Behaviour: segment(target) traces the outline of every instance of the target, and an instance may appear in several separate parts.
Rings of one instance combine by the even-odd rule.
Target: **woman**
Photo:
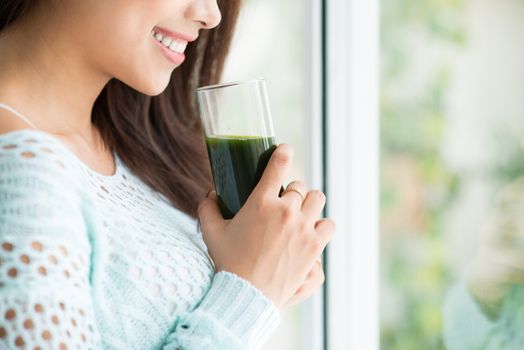
[[[291,182],[282,196],[277,195],[292,161],[292,150],[285,144],[275,150],[262,178],[242,210],[231,220],[223,220],[217,207],[216,194],[205,195],[212,186],[209,167],[193,96],[195,87],[218,82],[239,9],[239,0],[190,0],[68,0],[3,0],[0,6],[0,212],[0,348],[51,349],[247,349],[260,347],[279,322],[280,310],[308,298],[323,283],[324,275],[318,259],[335,230],[332,220],[319,218],[326,199],[320,191],[307,191],[301,181]]]
[[[445,320],[445,340],[447,349],[454,350],[480,349],[485,350],[524,349],[524,313],[522,309],[524,302],[524,222],[522,213],[524,209],[524,178],[519,178],[499,190],[491,213],[483,224],[479,237],[479,247],[468,267],[463,280],[451,288],[448,294],[444,310]]]

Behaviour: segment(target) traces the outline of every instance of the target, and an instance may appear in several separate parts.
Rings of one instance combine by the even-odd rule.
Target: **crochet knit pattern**
[[[166,198],[146,185],[126,167],[115,153],[116,171],[114,175],[106,176],[93,171],[55,137],[42,131],[23,129],[0,135],[0,349],[164,349],[169,350],[228,349],[255,349],[260,347],[281,321],[279,310],[256,288],[247,281],[229,272],[215,272],[195,219],[172,206]]]

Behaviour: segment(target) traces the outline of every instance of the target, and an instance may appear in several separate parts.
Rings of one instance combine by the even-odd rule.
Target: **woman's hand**
[[[318,259],[317,262],[313,268],[308,274],[305,280],[302,285],[288,301],[283,305],[282,309],[290,307],[303,301],[307,299],[317,291],[325,281],[325,277],[320,259]]]
[[[468,277],[468,286],[471,293],[486,314],[492,319],[497,317],[502,302],[508,291],[513,285],[524,284],[524,180],[521,179],[507,186],[499,193],[494,210],[485,227],[486,231],[481,240],[479,249],[471,265]]]
[[[302,202],[302,196],[295,192],[290,191],[279,197],[279,191],[292,162],[292,150],[290,146],[282,144],[274,151],[261,179],[240,211],[230,220],[224,220],[220,213],[214,193],[199,204],[199,214],[204,240],[217,271],[229,271],[247,280],[264,293],[278,308],[284,308],[308,297],[324,282],[324,275],[316,262],[334,233],[336,227],[331,219],[319,219],[326,201],[322,191],[309,191]],[[289,185],[300,190],[303,184],[296,182]]]

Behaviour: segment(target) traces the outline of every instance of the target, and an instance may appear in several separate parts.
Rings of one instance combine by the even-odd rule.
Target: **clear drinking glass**
[[[268,100],[266,84],[263,78],[237,82],[232,82],[202,87],[197,89],[197,98],[205,134],[205,140],[211,165],[219,207],[224,218],[230,219],[239,211],[258,182],[276,146],[272,120]]]

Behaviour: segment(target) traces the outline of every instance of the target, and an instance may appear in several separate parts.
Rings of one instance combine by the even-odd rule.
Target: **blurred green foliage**
[[[441,149],[446,123],[445,92],[453,78],[445,62],[439,62],[437,57],[426,57],[435,60],[432,71],[424,72],[426,77],[414,94],[406,98],[398,89],[405,87],[418,64],[413,45],[414,40],[423,41],[425,45],[460,47],[468,44],[461,18],[465,0],[383,0],[381,6],[381,158],[382,174],[381,185],[382,244],[381,265],[382,300],[381,349],[400,350],[443,349],[442,336],[443,323],[441,310],[445,293],[450,281],[450,274],[446,265],[443,242],[441,236],[444,212],[453,200],[460,184],[457,176],[448,169],[442,160]],[[406,203],[404,190],[406,186],[414,187],[416,193],[421,193],[419,207],[421,212],[412,214],[421,217],[418,222],[396,225],[390,224],[388,217],[396,214]],[[399,177],[386,170],[392,168],[398,173],[410,173],[417,182],[401,185]]]

